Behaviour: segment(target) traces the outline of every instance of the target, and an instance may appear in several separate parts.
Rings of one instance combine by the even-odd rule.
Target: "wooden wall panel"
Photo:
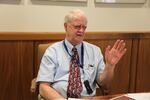
[[[150,75],[150,50],[149,52],[150,48],[150,39],[140,39],[139,46],[138,56],[137,65],[137,69],[136,84],[136,92],[142,92],[149,91],[150,93],[150,77],[149,79]]]
[[[0,100],[32,100],[33,97],[32,96],[29,90],[30,90],[30,83],[33,76],[32,74],[33,72],[33,43],[29,41],[21,42],[23,41],[0,41],[0,91],[1,97],[0,95]]]
[[[64,39],[65,35],[64,33],[59,33],[39,32],[0,32],[0,91],[1,97],[0,95],[0,100],[36,100],[34,94],[30,94],[30,84],[32,79],[37,76],[37,74],[39,67],[37,61],[37,48],[39,44],[44,43],[59,41]],[[118,39],[123,39],[126,41],[127,49],[128,49],[126,54],[121,60],[118,64],[115,71],[115,76],[112,83],[109,84],[111,84],[110,89],[111,87],[110,94],[120,93],[135,92],[141,92],[150,91],[150,82],[149,78],[150,74],[150,51],[149,53],[150,45],[150,34],[146,32],[119,32],[90,32],[86,34],[85,40],[96,45],[100,47],[103,53],[107,45],[111,45]]]
[[[135,87],[136,83],[136,79],[137,71],[137,65],[138,53],[139,43],[139,39],[134,39],[133,37],[132,41],[131,54],[130,59],[131,57],[131,63],[130,68],[129,72],[130,70],[130,77],[128,78],[130,78],[129,82],[130,80],[129,84],[130,82],[129,87],[129,91],[127,92],[132,92],[130,93],[135,92],[136,88],[135,89],[136,85]]]

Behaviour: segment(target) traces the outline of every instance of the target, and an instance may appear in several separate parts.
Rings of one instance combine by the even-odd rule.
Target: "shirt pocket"
[[[94,64],[90,63],[91,64],[86,64],[84,67],[84,72],[85,76],[84,74],[85,80],[87,80],[94,81],[95,79],[95,77],[96,73]]]

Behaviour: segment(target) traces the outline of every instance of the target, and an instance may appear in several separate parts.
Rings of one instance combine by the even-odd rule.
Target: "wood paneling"
[[[133,37],[132,42],[131,52],[130,59],[131,57],[130,71],[129,69],[130,73],[130,78],[129,76],[130,80],[128,81],[130,81],[129,88],[129,92],[135,92],[136,78],[137,70],[137,66],[138,52],[139,43],[139,39],[134,39]]]
[[[33,72],[33,42],[29,41],[0,41],[0,88],[1,92],[0,90],[1,97],[0,95],[0,100],[32,100],[32,96],[30,92],[29,93],[30,87],[30,83],[33,76],[32,74]]]
[[[63,32],[0,32],[0,40],[60,40],[64,39],[65,35],[65,33]],[[85,39],[116,39],[120,38],[120,39],[122,38],[123,39],[127,38],[125,39],[130,38],[150,38],[149,32],[87,32],[86,35]]]
[[[137,59],[138,57],[137,62],[137,69],[136,84],[136,92],[150,91],[150,77],[149,79],[150,75],[150,50],[149,52],[150,48],[150,39],[140,39],[139,46],[138,56]]]
[[[37,61],[37,48],[39,44],[44,43],[59,41],[64,39],[65,35],[64,33],[40,32],[0,32],[0,90],[1,97],[0,95],[0,100],[35,100],[34,94],[30,94],[30,86],[31,80],[35,77],[36,77],[39,67]],[[141,92],[150,91],[150,82],[149,78],[150,74],[150,51],[149,53],[150,45],[150,34],[147,32],[89,32],[87,33],[86,34],[85,41],[87,41],[96,45],[100,47],[102,51],[103,54],[105,50],[105,49],[108,45],[112,45],[117,39],[124,39],[126,42],[127,52],[126,54],[117,65],[115,71],[115,75],[113,80],[110,86],[111,90],[110,89],[110,94],[122,93],[133,92]]]

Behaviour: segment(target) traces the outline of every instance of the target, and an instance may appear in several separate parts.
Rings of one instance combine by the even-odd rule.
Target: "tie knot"
[[[73,47],[72,50],[74,53],[77,52],[77,48],[75,47]]]

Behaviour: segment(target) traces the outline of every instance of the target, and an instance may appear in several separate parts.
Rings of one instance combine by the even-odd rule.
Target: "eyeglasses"
[[[74,28],[75,29],[80,30],[82,28],[84,30],[88,27],[84,25],[75,25],[71,24]]]

